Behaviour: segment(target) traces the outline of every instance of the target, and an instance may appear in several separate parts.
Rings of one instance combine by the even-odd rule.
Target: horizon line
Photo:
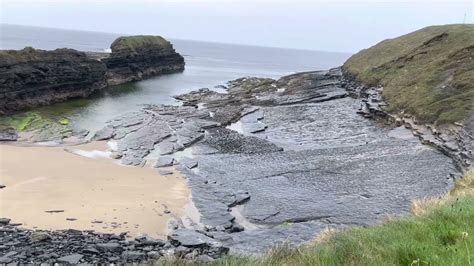
[[[276,49],[305,51],[314,52],[318,52],[333,53],[351,55],[358,51],[353,51],[349,52],[345,51],[333,51],[317,50],[300,48],[288,47],[270,46],[239,43],[234,43],[214,41],[198,40],[169,37],[165,37],[171,40],[187,41],[207,43],[226,45],[244,46],[251,47],[265,48]],[[80,29],[76,29],[56,27],[43,26],[31,25],[19,24],[5,23],[1,22],[0,25],[27,27],[46,29],[62,30],[69,31],[87,32],[92,33],[99,33],[113,35],[131,36],[136,35],[159,35],[157,34],[143,34],[123,33],[113,32],[97,31]]]

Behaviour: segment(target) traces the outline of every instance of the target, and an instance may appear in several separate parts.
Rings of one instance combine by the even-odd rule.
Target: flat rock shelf
[[[281,244],[298,245],[311,240],[327,227],[341,228],[358,225],[370,225],[381,221],[388,215],[408,214],[412,199],[441,194],[451,187],[456,169],[451,159],[434,148],[422,144],[405,129],[388,127],[357,114],[362,101],[350,97],[344,87],[344,81],[340,68],[327,71],[306,72],[283,77],[279,79],[243,78],[229,82],[224,88],[225,94],[205,89],[174,97],[183,102],[183,106],[149,105],[141,110],[113,120],[95,134],[94,140],[112,140],[118,143],[115,155],[123,164],[141,166],[152,160],[157,160],[156,167],[162,171],[162,167],[172,165],[185,176],[191,190],[193,203],[199,212],[199,217],[173,223],[171,232],[165,245],[176,256],[204,261],[218,257],[225,253],[262,254],[272,247]],[[6,246],[4,236],[0,240],[4,246],[0,253],[15,252],[21,255],[23,244]],[[110,261],[110,257],[95,260],[79,247],[75,252],[82,256],[79,262]],[[130,260],[130,248],[124,248],[118,256],[125,261],[138,261],[152,258],[148,255]],[[161,256],[170,255],[169,251],[158,251]],[[78,260],[77,256],[62,259]],[[118,240],[119,245],[130,245]]]

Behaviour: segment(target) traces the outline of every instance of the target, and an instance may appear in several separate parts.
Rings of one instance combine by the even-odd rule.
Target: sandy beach
[[[190,193],[185,180],[176,171],[171,175],[161,176],[156,169],[148,167],[129,167],[121,165],[115,160],[108,158],[107,142],[94,142],[89,144],[67,147],[26,147],[10,145],[0,145],[0,182],[7,187],[0,190],[0,217],[8,217],[15,223],[21,223],[24,228],[47,229],[66,229],[70,228],[114,233],[129,232],[130,237],[145,234],[155,237],[163,238],[167,232],[167,222],[174,217],[181,217],[190,199]]]

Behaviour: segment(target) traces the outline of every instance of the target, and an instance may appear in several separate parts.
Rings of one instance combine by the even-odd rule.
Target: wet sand
[[[0,217],[8,217],[15,223],[22,223],[24,228],[53,229],[75,229],[119,233],[128,231],[130,236],[146,234],[155,237],[164,237],[167,232],[167,222],[174,217],[181,217],[190,199],[190,193],[185,180],[176,171],[173,175],[161,176],[157,170],[147,167],[128,167],[118,164],[118,161],[107,158],[107,144],[104,141],[69,147],[24,147],[9,145],[0,145],[0,183],[7,186],[0,190]],[[64,150],[66,149],[78,153],[78,155]]]

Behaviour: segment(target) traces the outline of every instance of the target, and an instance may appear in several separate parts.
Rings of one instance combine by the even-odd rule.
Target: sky
[[[0,0],[0,23],[130,34],[155,34],[170,38],[278,47],[343,52],[354,52],[372,45],[386,38],[392,38],[431,25],[462,23],[473,23],[474,0],[406,0],[402,1],[366,0],[361,1],[339,0],[272,0],[101,0]]]

